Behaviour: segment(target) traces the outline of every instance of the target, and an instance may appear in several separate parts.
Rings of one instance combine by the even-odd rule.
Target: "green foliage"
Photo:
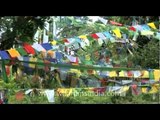
[[[148,43],[149,44],[144,45],[141,49],[140,47],[137,51],[134,51],[134,57],[133,55],[132,59],[135,64],[135,65],[139,65],[143,68],[146,68],[159,69],[159,41],[155,39],[151,39]]]
[[[0,48],[5,50],[8,49],[9,49],[14,46],[13,45],[17,44],[17,41],[15,40],[19,40],[25,42],[32,43],[34,42],[33,38],[38,28],[43,29],[45,25],[45,21],[49,19],[51,17],[47,16],[41,16],[38,18],[35,16],[13,16],[7,17],[9,16],[3,16],[5,17],[0,17],[0,31],[4,32],[2,34],[2,35]]]

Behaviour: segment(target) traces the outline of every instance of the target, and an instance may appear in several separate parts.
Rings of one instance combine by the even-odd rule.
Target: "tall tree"
[[[34,39],[33,38],[38,28],[39,28],[43,29],[45,25],[45,21],[48,20],[49,20],[50,17],[48,16],[2,16],[4,17],[0,17],[0,25],[1,37],[0,42],[1,40],[0,49],[2,50],[9,49],[18,42],[15,40],[19,40],[21,41],[33,43],[34,41]]]

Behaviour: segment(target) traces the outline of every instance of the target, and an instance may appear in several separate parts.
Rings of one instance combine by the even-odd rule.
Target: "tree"
[[[5,17],[0,17],[0,31],[2,32],[1,39],[1,43],[0,48],[3,50],[9,49],[13,47],[13,45],[17,44],[17,41],[15,40],[20,40],[20,41],[32,43],[34,42],[33,38],[38,28],[39,28],[43,29],[45,25],[45,21],[48,20],[49,20],[50,17],[48,16],[3,16]]]
[[[151,39],[148,43],[149,44],[144,45],[142,48],[138,48],[137,51],[134,52],[134,57],[133,55],[132,59],[135,64],[135,65],[139,65],[143,68],[150,69],[148,68],[155,69],[159,69],[160,65],[159,67],[159,63],[160,47],[159,40],[155,39]]]

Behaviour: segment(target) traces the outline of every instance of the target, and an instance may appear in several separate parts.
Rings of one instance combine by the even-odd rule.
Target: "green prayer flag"
[[[150,80],[153,80],[154,79],[154,75],[153,71],[149,71],[149,76]]]
[[[37,64],[37,67],[42,69],[43,67],[44,69],[44,65],[40,64]],[[44,63],[44,61],[43,60],[37,59],[37,62],[40,63]]]
[[[89,41],[93,41],[94,39],[90,36],[88,35],[86,36]]]
[[[20,54],[22,56],[28,55],[26,51],[22,48],[18,48],[16,49]]]

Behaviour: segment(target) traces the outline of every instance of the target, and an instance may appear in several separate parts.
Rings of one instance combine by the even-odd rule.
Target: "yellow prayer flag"
[[[31,62],[37,62],[37,58],[32,57],[28,60]],[[29,67],[34,68],[35,68],[35,64],[31,64],[30,62]]]
[[[157,29],[154,23],[152,22],[153,23],[148,23],[149,26],[154,29]]]
[[[118,91],[115,92],[118,93],[124,93],[128,91],[129,90],[129,86],[125,86],[121,87]]]
[[[109,73],[109,77],[117,77],[117,75],[116,71],[110,71]]]
[[[56,45],[57,42],[54,40],[50,43],[53,45]]]
[[[154,75],[155,81],[159,81],[160,79],[160,70],[154,70],[153,74],[154,72]]]
[[[154,84],[149,92],[150,93],[157,93],[158,91],[158,87],[155,85]]]
[[[144,75],[140,78],[149,78],[149,72],[145,70],[143,72],[142,70],[142,75]]]
[[[63,95],[68,97],[72,94],[73,90],[72,88],[58,88],[57,91],[58,93],[63,94]]]
[[[14,58],[14,57],[18,57],[21,56],[18,51],[14,49],[12,49],[8,50],[8,51],[10,55],[10,56]]]
[[[82,35],[78,37],[82,39],[87,39],[87,36],[86,35]]]
[[[126,72],[123,71],[119,72],[119,77],[125,77],[125,73]]]
[[[90,59],[90,55],[86,55],[85,58],[85,59],[89,61]]]
[[[141,89],[142,93],[147,93],[147,88],[143,88]]]
[[[125,92],[129,90],[129,86],[125,86],[122,88],[122,92]]]
[[[119,29],[117,28],[112,31],[116,34],[116,37],[121,38],[122,35],[121,34]]]

